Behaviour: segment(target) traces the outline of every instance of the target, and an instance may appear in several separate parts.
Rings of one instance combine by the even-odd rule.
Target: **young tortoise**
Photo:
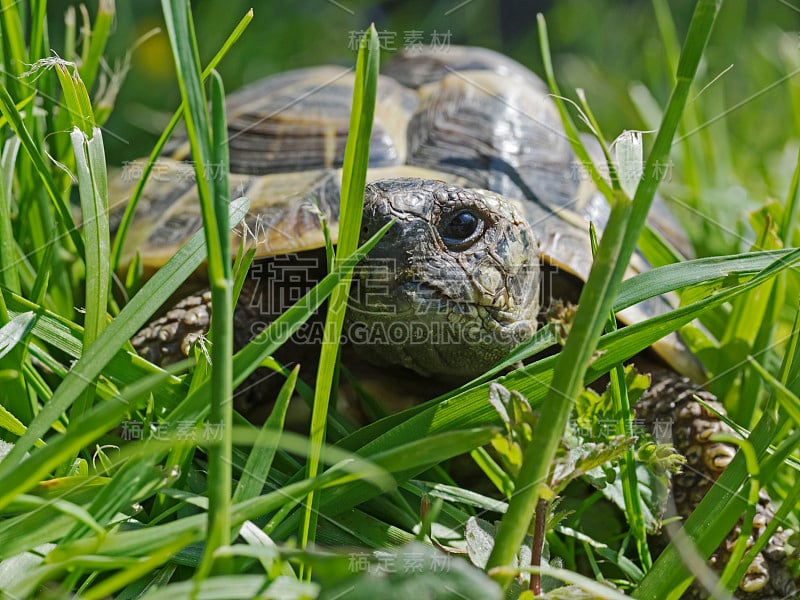
[[[373,364],[403,367],[418,375],[394,378],[391,386],[422,387],[430,397],[435,381],[459,382],[484,372],[535,331],[540,314],[554,299],[575,301],[592,263],[587,222],[603,227],[609,210],[574,155],[543,83],[522,65],[486,49],[450,47],[449,51],[402,54],[386,66],[379,82],[364,213],[362,242],[390,219],[397,221],[359,268],[346,330],[359,354]],[[336,241],[340,182],[353,82],[353,70],[330,66],[304,69],[269,77],[229,97],[231,189],[251,200],[245,227],[256,235],[258,257],[236,307],[236,345],[240,347],[317,282],[326,270],[321,215]],[[688,458],[684,472],[672,478],[677,512],[686,517],[734,455],[734,446],[708,441],[710,433],[728,428],[692,398],[696,393],[722,410],[712,395],[690,382],[702,380],[702,368],[675,334],[653,345],[664,365],[653,367],[654,384],[636,407],[638,416],[648,421],[672,419],[675,447]],[[185,144],[158,164],[142,198],[126,247],[128,260],[137,251],[146,270],[158,269],[202,223],[190,165],[178,162],[189,154]],[[187,355],[192,342],[208,331],[210,295],[191,295],[145,328],[132,341],[138,352],[156,364],[166,364]],[[777,533],[751,566],[737,590],[747,597],[785,597],[796,589],[786,566],[783,533]],[[657,203],[648,223],[681,248],[687,244],[665,207]],[[670,309],[670,300],[658,297],[620,313],[622,322],[636,322]],[[283,348],[283,360],[312,366],[318,348],[297,339]],[[263,407],[272,396],[272,378],[243,393]],[[756,539],[773,516],[765,496],[759,506],[752,537]],[[711,559],[718,568],[726,561],[734,531]],[[638,254],[631,262],[629,276],[649,267]],[[370,369],[357,359],[352,368]],[[438,343],[431,343],[431,332],[438,332]],[[379,370],[378,379],[392,376]]]

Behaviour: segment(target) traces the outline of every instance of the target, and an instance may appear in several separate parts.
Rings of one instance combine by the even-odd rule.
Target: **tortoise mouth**
[[[354,349],[364,359],[374,364],[385,367],[405,367],[425,376],[454,381],[465,381],[483,373],[497,364],[515,348],[531,338],[537,327],[536,321],[514,320],[501,322],[486,313],[485,318],[473,320],[468,323],[449,323],[445,320],[424,323],[399,320],[389,323],[351,322],[348,327]]]
[[[396,320],[415,324],[419,330],[426,331],[425,338],[435,347],[444,341],[478,348],[491,349],[493,355],[503,348],[507,351],[531,338],[538,327],[538,308],[527,306],[500,305],[489,303],[492,299],[487,296],[481,298],[484,302],[449,295],[437,286],[417,281],[412,285],[404,286],[406,298],[410,299],[405,311],[398,311],[394,316]]]
[[[500,327],[508,327],[520,323],[535,321],[539,310],[531,311],[525,306],[497,303],[497,296],[483,295],[477,300],[473,300],[459,296],[448,294],[448,289],[422,281],[415,280],[405,285],[407,297],[416,298],[417,302],[410,302],[410,314],[415,315],[437,313],[447,316],[452,314],[464,315],[484,314]]]
[[[489,306],[481,306],[481,308],[485,310],[489,317],[499,325],[506,327],[509,326],[513,326],[518,323],[524,323],[531,320],[527,319],[520,315],[518,311],[511,311],[506,309]]]

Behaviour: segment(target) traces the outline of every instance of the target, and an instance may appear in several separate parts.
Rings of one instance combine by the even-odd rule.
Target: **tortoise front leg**
[[[131,341],[136,351],[148,361],[160,366],[166,366],[188,357],[192,344],[209,332],[211,308],[211,294],[209,290],[187,297],[179,302],[163,316],[151,322],[138,332]]]
[[[681,472],[672,477],[671,501],[667,516],[677,515],[684,519],[689,516],[733,458],[737,450],[734,445],[709,439],[716,432],[733,433],[732,429],[695,399],[695,395],[724,415],[725,410],[713,394],[693,384],[690,380],[665,369],[655,369],[652,375],[652,385],[635,406],[637,416],[644,419],[647,429],[654,432],[659,442],[671,442],[677,451],[687,459]],[[762,552],[757,555],[746,572],[735,593],[738,598],[793,598],[797,592],[797,585],[787,564],[786,533],[779,527]],[[752,531],[747,543],[749,547],[764,534],[765,528],[775,516],[770,507],[770,498],[762,489],[756,509]],[[730,559],[731,552],[741,532],[741,521],[713,553],[709,562],[716,571],[721,572]],[[697,598],[707,597],[708,593],[696,582],[684,597]],[[671,425],[671,431],[657,431],[657,423]],[[661,541],[665,544],[669,541],[665,533]]]

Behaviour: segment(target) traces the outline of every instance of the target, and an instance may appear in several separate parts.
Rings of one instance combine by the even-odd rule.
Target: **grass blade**
[[[94,128],[90,137],[76,127],[71,134],[76,161],[81,202],[84,235],[86,242],[86,309],[84,323],[84,349],[88,348],[102,332],[107,322],[108,295],[110,287],[109,258],[110,237],[108,215],[108,202],[107,175],[102,134],[99,128]],[[81,416],[91,405],[91,397],[87,395],[84,402],[76,404],[71,416]]]
[[[543,404],[540,419],[535,429],[533,441],[526,450],[517,482],[516,493],[509,502],[509,509],[499,525],[495,544],[487,565],[488,569],[510,564],[523,540],[542,492],[540,487],[546,478],[573,403],[583,382],[584,375],[608,314],[612,309],[614,297],[644,223],[658,183],[653,177],[641,180],[631,205],[618,196],[598,250],[597,260],[584,287],[572,331],[559,358],[547,400]],[[688,97],[688,93],[720,6],[712,0],[699,0],[693,16],[677,72],[677,80],[655,142],[645,166],[645,172],[650,172],[668,156],[673,137]],[[557,94],[548,53],[546,28],[540,16],[540,38],[551,88]],[[501,576],[502,583],[507,586],[511,578]]]
[[[12,224],[10,210],[12,199],[12,187],[15,163],[19,148],[19,139],[15,137],[6,141],[3,146],[2,157],[0,161],[0,174],[2,178],[0,186],[0,283],[16,293],[20,293],[20,280],[18,271],[15,267],[17,262],[17,253]]]
[[[233,502],[236,503],[258,496],[265,484],[276,452],[276,445],[271,443],[266,433],[282,431],[289,402],[293,393],[299,372],[299,364],[292,371],[282,387],[271,413],[261,430],[261,436],[255,441],[233,497]]]
[[[19,2],[12,0],[1,0],[0,5],[0,13],[2,13],[4,43],[7,44],[7,50],[10,55],[6,57],[6,61],[3,77],[5,86],[14,89],[18,89],[18,85],[15,79],[22,74],[26,64],[30,62],[26,49],[22,23],[18,9]]]
[[[48,168],[40,147],[34,140],[30,132],[24,123],[10,95],[4,87],[0,86],[0,111],[16,134],[34,166],[34,170],[41,180],[44,188],[53,205],[62,225],[67,232],[80,258],[85,255],[83,240],[74,226],[69,208],[64,200],[63,195],[59,190],[53,177]]]
[[[748,357],[749,362],[756,371],[771,388],[774,396],[782,407],[785,413],[795,422],[796,426],[800,424],[800,399],[780,381],[771,374],[752,357]]]
[[[89,40],[83,43],[88,45],[80,69],[80,75],[85,84],[87,89],[91,90],[96,77],[115,16],[114,0],[100,0],[98,4],[98,10],[95,20],[94,27],[89,34]]]
[[[7,323],[0,328],[0,360],[4,357],[26,338],[32,329],[36,319],[35,313],[27,312],[13,318]]]
[[[637,550],[643,569],[647,570],[653,565],[647,541],[647,530],[641,507],[641,498],[636,471],[636,462],[633,448],[628,448],[620,463],[620,473],[627,518],[634,538],[636,542]],[[624,367],[622,363],[618,363],[610,372],[610,389],[616,412],[619,416],[617,424],[617,434],[624,435],[627,440],[633,437],[633,414],[630,403]],[[612,332],[617,330],[616,314],[612,311],[609,315],[605,332]],[[597,241],[594,226],[590,226],[590,234],[593,253],[596,253]],[[623,181],[631,181],[623,176]]]
[[[208,249],[208,269],[212,300],[211,361],[211,382],[212,390],[210,420],[221,427],[221,440],[209,447],[209,513],[209,531],[202,565],[196,573],[198,583],[210,572],[217,547],[230,545],[231,451],[232,437],[233,312],[230,245],[227,218],[228,189],[227,132],[224,111],[224,92],[220,76],[212,77],[212,106],[213,118],[209,119],[190,4],[185,0],[162,0],[162,6],[173,52],[181,95],[186,107],[185,113],[187,132],[194,160],[197,187],[202,213],[206,245]],[[226,559],[219,566],[223,572],[227,567]],[[211,169],[217,172],[212,178]]]
[[[356,250],[360,229],[366,173],[369,159],[369,147],[375,103],[379,63],[378,33],[372,25],[362,39],[358,55],[350,121],[344,159],[338,248],[335,265],[340,266]],[[307,464],[307,477],[311,479],[317,475],[321,452],[325,439],[325,425],[338,357],[339,344],[350,286],[350,276],[345,276],[332,293],[325,323],[323,342],[318,371],[310,429],[311,452]],[[314,541],[316,525],[315,499],[313,493],[309,496],[300,536],[302,546]]]

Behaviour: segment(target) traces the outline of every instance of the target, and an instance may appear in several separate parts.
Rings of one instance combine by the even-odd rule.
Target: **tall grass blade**
[[[99,128],[94,128],[90,137],[76,127],[71,134],[76,160],[82,211],[84,238],[86,242],[86,309],[84,323],[84,350],[90,346],[102,332],[107,322],[108,295],[110,287],[109,258],[110,238],[108,215],[108,200],[107,175],[102,134]],[[84,402],[77,405],[70,415],[79,416],[91,406],[92,398],[87,394]]]
[[[237,503],[249,499],[258,495],[264,487],[276,452],[276,444],[272,444],[268,434],[282,431],[284,424],[289,402],[293,393],[299,372],[299,364],[292,371],[282,387],[271,413],[261,430],[261,435],[255,442],[233,496],[233,502]]]
[[[16,316],[0,328],[0,360],[10,352],[19,344],[25,340],[33,328],[36,318],[35,314],[31,312],[27,312]]]
[[[644,223],[658,183],[653,177],[641,180],[631,205],[618,195],[612,205],[611,215],[598,250],[597,258],[580,298],[578,311],[567,342],[558,359],[547,401],[543,402],[541,415],[535,429],[533,441],[526,450],[517,482],[516,493],[509,502],[509,509],[499,526],[495,545],[487,564],[488,568],[511,564],[530,524],[545,481],[573,403],[578,393],[607,316],[612,308],[614,297]],[[689,89],[719,9],[719,4],[709,0],[699,0],[695,11],[678,68],[676,85],[673,91],[653,148],[645,166],[645,172],[653,172],[654,165],[664,162],[669,153],[671,142],[687,99]],[[546,69],[553,93],[559,95],[554,83],[544,20],[539,16],[540,36]],[[511,581],[508,577],[502,577],[501,581],[505,586]]]
[[[185,104],[187,133],[193,156],[208,256],[208,271],[212,297],[211,366],[211,422],[221,428],[223,439],[209,447],[209,528],[203,563],[197,573],[198,583],[210,572],[217,548],[230,544],[231,448],[233,317],[230,242],[228,231],[226,206],[229,201],[227,185],[228,170],[227,157],[227,131],[224,114],[224,91],[219,76],[212,77],[212,119],[208,116],[197,44],[189,1],[184,0],[162,0],[162,6],[173,52],[181,95]]]
[[[85,256],[83,240],[74,226],[71,213],[64,199],[64,195],[57,185],[48,167],[40,145],[35,141],[7,90],[0,85],[0,112],[15,132],[33,165],[35,172],[41,180],[45,191],[51,201],[62,226],[67,231],[79,257]]]
[[[17,253],[11,217],[12,187],[14,176],[14,168],[20,144],[18,138],[14,137],[4,143],[0,163],[0,283],[16,293],[20,293],[20,280],[17,265]]]
[[[98,72],[115,16],[115,9],[114,0],[99,0],[98,9],[93,28],[89,34],[88,47],[80,68],[80,75],[87,88],[91,90]],[[87,44],[86,39],[83,44]]]
[[[335,265],[340,266],[356,250],[360,229],[363,198],[369,155],[369,141],[371,135],[378,75],[379,59],[378,33],[371,25],[362,39],[357,60],[351,117],[344,157],[338,248]],[[307,465],[307,477],[311,479],[317,475],[320,456],[325,439],[326,420],[338,357],[339,344],[350,286],[350,277],[345,277],[336,287],[331,296],[325,323],[323,342],[316,384],[310,430],[311,451]],[[316,525],[315,499],[312,492],[308,499],[300,536],[302,546],[314,541]]]
[[[641,497],[636,472],[636,462],[633,449],[629,448],[623,456],[620,465],[620,473],[627,519],[630,524],[632,534],[636,542],[637,550],[643,569],[647,570],[653,565],[647,541],[647,531],[644,517],[642,513]],[[633,414],[629,399],[624,366],[620,362],[610,371],[610,388],[616,414],[618,415],[617,434],[630,438],[634,435],[633,430]],[[616,314],[612,311],[609,315],[605,331],[612,332],[617,330]],[[593,253],[596,253],[597,245],[596,232],[593,225],[589,227]],[[621,168],[620,172],[623,188],[626,180],[630,182],[631,178],[625,176],[625,170]],[[642,156],[638,157],[640,165]],[[642,178],[640,173],[637,178]]]

